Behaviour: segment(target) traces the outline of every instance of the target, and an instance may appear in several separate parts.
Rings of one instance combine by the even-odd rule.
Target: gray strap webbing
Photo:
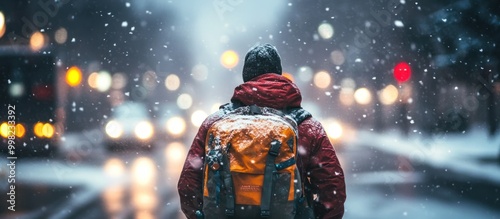
[[[225,214],[228,216],[234,216],[235,203],[235,199],[233,182],[230,170],[230,165],[227,151],[229,150],[230,150],[231,144],[228,144],[226,150],[228,150],[224,153],[223,154],[222,158],[223,166],[223,170],[222,172],[226,196],[226,205]]]
[[[261,217],[266,218],[270,217],[270,210],[272,194],[273,175],[276,170],[275,161],[279,153],[280,148],[282,144],[277,140],[273,140],[271,143],[269,152],[266,159],[266,163],[262,190],[261,201]]]

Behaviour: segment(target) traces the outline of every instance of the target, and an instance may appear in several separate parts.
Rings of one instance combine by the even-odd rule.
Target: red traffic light
[[[399,62],[394,68],[394,76],[396,80],[400,83],[401,83],[405,82],[409,80],[411,75],[411,69],[408,63],[404,62]]]

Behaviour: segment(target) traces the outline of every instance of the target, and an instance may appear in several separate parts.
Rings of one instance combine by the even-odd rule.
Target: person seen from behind
[[[304,110],[301,115],[303,120],[298,126],[298,156],[300,160],[297,165],[303,180],[308,180],[306,192],[314,194],[313,206],[315,217],[323,219],[338,219],[343,217],[346,194],[343,170],[337,157],[336,152],[320,122],[315,119],[311,114]],[[282,110],[293,108],[301,108],[302,97],[299,89],[294,83],[282,75],[281,59],[276,48],[269,44],[253,46],[246,55],[242,75],[244,82],[235,88],[231,103],[243,106],[249,106],[254,105]],[[186,217],[190,219],[198,218],[196,213],[203,210],[203,185],[205,154],[205,148],[208,130],[215,121],[215,112],[205,120],[200,127],[191,145],[179,179],[178,186],[181,208]]]

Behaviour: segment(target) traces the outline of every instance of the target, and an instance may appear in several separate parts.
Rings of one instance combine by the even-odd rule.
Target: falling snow
[[[499,160],[498,100],[500,84],[497,31],[500,24],[496,1],[363,1],[355,4],[347,1],[309,3],[304,1],[208,1],[195,4],[178,1],[125,1],[118,4],[107,2],[92,4],[86,1],[69,4],[60,1],[55,9],[23,1],[7,3],[0,15],[0,37],[4,45],[0,53],[3,106],[16,105],[15,120],[25,128],[24,137],[15,137],[21,150],[17,157],[31,157],[17,166],[19,184],[25,187],[29,198],[35,198],[44,205],[27,206],[19,201],[19,217],[42,212],[44,217],[58,217],[58,209],[67,209],[69,215],[77,209],[66,205],[83,202],[88,188],[96,189],[92,208],[108,213],[108,189],[127,200],[137,200],[128,184],[119,184],[125,193],[105,187],[99,179],[115,183],[116,176],[123,177],[143,195],[154,204],[139,207],[119,200],[112,200],[127,207],[117,214],[99,217],[129,217],[139,212],[159,218],[173,218],[179,215],[153,215],[157,212],[179,212],[180,201],[154,195],[167,192],[177,192],[176,181],[185,161],[197,170],[204,170],[205,157],[186,157],[191,142],[205,140],[195,139],[196,132],[205,118],[231,99],[235,87],[242,83],[241,74],[249,47],[259,42],[274,44],[280,53],[282,69],[301,91],[300,106],[309,111],[323,126],[326,141],[330,140],[344,170],[333,172],[332,177],[344,176],[348,184],[345,218],[496,218],[499,210],[489,207],[498,204]],[[315,159],[307,145],[298,145],[297,154]],[[318,161],[314,171],[307,170],[312,182],[316,171],[325,171],[328,167]],[[400,80],[395,72],[408,72],[408,81]],[[224,60],[220,55],[229,50],[237,55]],[[68,71],[73,65],[81,70],[70,77]],[[266,94],[263,88],[251,87],[252,93]],[[406,62],[410,68],[395,69],[398,62]],[[111,142],[119,142],[118,152],[109,149]],[[141,109],[123,107],[128,103],[137,103]],[[46,191],[54,191],[53,185],[63,186],[50,196]],[[54,156],[38,155],[44,151],[54,152]],[[328,193],[338,196],[343,193],[337,189]],[[154,137],[139,139],[150,131]],[[119,113],[125,114],[123,121],[116,118]],[[227,69],[222,62],[234,63]],[[0,218],[13,217],[0,212]],[[319,191],[316,201],[320,201],[323,194]],[[51,60],[36,60],[40,55]],[[326,209],[336,209],[331,205],[325,204]],[[70,87],[70,79],[78,85]],[[29,194],[36,189],[36,197]]]

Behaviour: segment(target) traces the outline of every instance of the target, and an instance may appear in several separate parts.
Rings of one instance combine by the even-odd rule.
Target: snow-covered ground
[[[352,188],[348,188],[348,198],[345,204],[345,211],[344,218],[349,219],[392,219],[396,218],[419,219],[440,219],[444,218],[465,219],[481,218],[482,219],[491,219],[500,218],[500,211],[495,211],[480,205],[471,201],[449,201],[423,195],[408,196],[403,194],[391,195],[377,190],[365,189],[368,185],[359,185]]]
[[[500,135],[488,136],[487,131],[477,128],[464,133],[428,136],[413,134],[406,136],[396,131],[378,132],[358,130],[346,143],[344,150],[343,162],[346,173],[347,193],[348,197],[345,206],[346,210],[345,217],[350,219],[357,218],[500,218],[500,209],[485,205],[470,198],[454,188],[449,188],[450,184],[442,184],[433,174],[437,173],[451,182],[461,183],[472,186],[469,189],[479,194],[482,188],[473,188],[478,185],[488,185],[493,188],[500,188],[500,164],[497,159],[500,148]],[[388,169],[381,169],[377,166],[370,167],[371,170],[362,170],[348,159],[354,159],[358,162],[364,158],[368,160],[377,159],[389,159],[386,163],[395,164]],[[493,198],[493,203],[499,203],[500,197],[494,197],[499,191],[491,191]],[[381,151],[387,155],[380,155]]]
[[[500,148],[500,134],[490,137],[484,129],[476,128],[466,132],[457,134],[442,134],[431,136],[412,134],[405,136],[396,131],[391,131],[380,133],[369,131],[358,131],[355,137],[350,140],[347,144],[356,145],[368,145],[380,150],[409,158],[411,164],[426,164],[438,169],[447,170],[461,173],[469,180],[472,178],[498,184],[500,186],[500,162],[486,162],[498,159]]]

